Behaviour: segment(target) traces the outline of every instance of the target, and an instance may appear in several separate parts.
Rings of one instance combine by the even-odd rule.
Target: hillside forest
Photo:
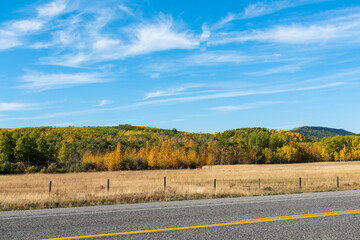
[[[149,127],[125,125],[121,125],[113,127],[46,127],[7,129],[0,130],[0,174],[8,174],[42,172],[54,173],[59,172],[105,171],[124,170],[161,169],[195,168],[207,165],[246,164],[276,164],[328,161],[349,161],[360,160],[360,136],[353,135],[325,137],[320,140],[316,140],[305,137],[299,133],[284,130],[280,131],[261,128],[244,128],[212,133],[193,133]]]

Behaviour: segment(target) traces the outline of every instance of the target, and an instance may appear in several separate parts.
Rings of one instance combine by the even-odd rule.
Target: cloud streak
[[[285,103],[286,102],[280,101],[267,101],[263,102],[257,102],[239,105],[235,105],[222,106],[210,108],[211,111],[224,112],[229,112],[245,110],[253,109],[262,107],[270,105]]]
[[[37,34],[44,30],[49,23],[53,20],[53,18],[66,12],[67,8],[68,0],[55,0],[47,4],[38,6],[36,11],[38,12],[37,16],[25,19],[19,20],[14,20],[3,23],[0,29],[0,51],[2,51],[21,46],[26,48],[27,44],[26,38],[32,35]]]
[[[308,4],[313,4],[319,2],[328,1],[326,0],[300,0],[296,1],[284,0],[280,0],[276,1],[261,1],[254,3],[248,5],[242,12],[238,13],[230,13],[225,17],[224,17],[213,26],[214,29],[218,29],[222,27],[228,23],[237,20],[248,19],[262,16],[270,14],[286,9],[300,6]]]
[[[37,103],[30,103],[12,102],[0,102],[0,111],[28,111],[37,109],[41,108],[41,104]]]
[[[63,73],[58,73],[52,74],[37,72],[28,72],[27,74],[21,77],[21,81],[25,83],[17,87],[39,92],[52,89],[66,88],[67,87],[88,84],[106,82],[111,80],[107,74],[96,72],[84,72],[67,74]]]
[[[159,90],[152,92],[147,93],[144,99],[148,99],[155,98],[172,96],[177,95],[184,94],[184,91],[191,89],[198,88],[203,86],[203,84],[189,84],[187,85],[175,88],[171,88],[164,90]]]
[[[293,92],[308,91],[337,87],[346,84],[343,82],[335,82],[327,84],[312,86],[299,87],[293,88],[289,88],[269,90],[258,90],[236,91],[229,91],[217,93],[198,95],[186,97],[179,97],[163,99],[147,101],[140,102],[128,107],[135,107],[153,105],[159,104],[180,103],[209,100],[214,99],[218,99],[238,97],[257,95],[263,95],[276,94]]]
[[[12,121],[37,120],[42,119],[49,119],[61,117],[84,115],[93,114],[103,112],[109,112],[123,110],[128,110],[146,106],[149,106],[163,104],[177,104],[182,103],[215,99],[228,98],[248,96],[257,95],[264,95],[284,93],[292,92],[317,90],[336,87],[345,84],[342,82],[335,82],[327,84],[314,86],[309,86],[294,88],[267,90],[239,91],[229,91],[220,93],[200,95],[198,96],[183,97],[171,98],[155,100],[144,101],[124,106],[120,106],[111,108],[97,108],[81,110],[77,111],[59,112],[26,117],[18,117],[6,118],[0,119],[1,122]],[[231,107],[227,106],[228,108],[227,110],[235,110],[236,106]],[[220,107],[219,109],[210,109],[221,111]],[[254,104],[253,107],[257,107]],[[239,105],[238,108],[242,108]],[[226,110],[224,107],[223,110]],[[245,106],[241,106],[244,108]],[[246,106],[249,108],[250,106]]]
[[[231,32],[218,35],[217,39],[207,42],[211,45],[220,45],[232,43],[242,43],[252,41],[289,44],[312,44],[316,43],[320,44],[337,40],[346,40],[350,42],[357,42],[360,35],[360,14],[353,14],[347,17],[330,19],[322,22],[306,24],[279,25],[266,30],[254,30],[243,32]]]
[[[68,0],[55,0],[44,5],[37,7],[38,15],[38,17],[42,18],[43,17],[54,17],[59,15],[65,12],[68,4]]]
[[[179,30],[171,17],[167,15],[161,14],[153,21],[145,21],[131,25],[122,29],[118,34],[103,34],[102,31],[108,22],[112,21],[114,17],[110,17],[115,13],[104,11],[98,15],[94,23],[89,23],[87,28],[83,28],[83,24],[76,24],[64,31],[58,33],[64,36],[71,41],[60,43],[59,47],[67,49],[70,53],[60,55],[52,57],[43,58],[41,62],[45,64],[75,67],[101,62],[121,59],[163,51],[177,49],[186,50],[198,48],[200,42],[199,37],[190,33],[186,30]],[[78,36],[82,44],[80,48],[74,48],[73,44],[72,35]]]

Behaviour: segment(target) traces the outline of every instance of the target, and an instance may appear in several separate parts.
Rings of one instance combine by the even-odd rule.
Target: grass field
[[[243,165],[207,166],[200,169],[128,171],[60,174],[37,174],[0,176],[0,210],[7,210],[62,207],[108,204],[194,199],[278,194],[337,190],[337,176],[339,176],[340,190],[360,189],[360,162],[335,162],[331,163],[286,164],[278,165]],[[49,180],[52,180],[52,191],[49,195]],[[107,191],[107,179],[110,179],[110,192]],[[167,179],[167,187],[164,191],[164,175]],[[299,177],[302,177],[302,188],[299,190]],[[217,181],[217,186],[214,190],[214,177]],[[259,177],[261,181],[261,187],[259,191],[258,181]]]

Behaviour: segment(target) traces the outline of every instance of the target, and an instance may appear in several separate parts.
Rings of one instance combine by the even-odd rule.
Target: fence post
[[[51,192],[52,182],[51,180],[49,183],[49,196]]]
[[[337,188],[339,188],[339,176],[337,176]]]
[[[109,194],[110,183],[110,179],[107,179],[107,191]]]
[[[261,181],[259,177],[258,182],[258,186],[260,192],[261,186]]]
[[[164,190],[166,190],[166,176],[164,176]]]
[[[216,189],[216,179],[214,179],[214,189]]]
[[[301,185],[301,176],[299,179],[299,188],[301,191],[302,186]]]

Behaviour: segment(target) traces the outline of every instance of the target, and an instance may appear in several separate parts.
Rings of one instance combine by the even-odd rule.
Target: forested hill
[[[45,172],[49,173],[55,172],[103,171],[172,168],[191,168],[200,167],[204,165],[293,163],[323,161],[339,161],[360,160],[360,136],[353,135],[326,137],[313,141],[296,132],[271,130],[263,128],[244,128],[212,133],[192,133],[180,131],[173,129],[162,129],[151,127],[123,125],[111,127],[41,127],[0,130],[0,174],[17,173]]]
[[[338,129],[322,127],[314,127],[306,126],[302,127],[296,128],[290,131],[298,133],[308,138],[313,139],[321,139],[325,137],[331,137],[339,135],[339,136],[354,135],[354,133],[347,131],[343,129]]]

